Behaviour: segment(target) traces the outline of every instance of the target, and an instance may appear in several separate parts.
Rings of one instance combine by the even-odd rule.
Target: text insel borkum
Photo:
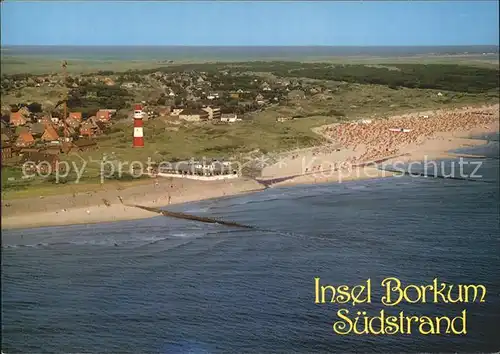
[[[420,303],[473,303],[477,301],[481,303],[485,303],[486,289],[485,285],[472,285],[439,283],[438,278],[433,279],[432,284],[424,285],[403,285],[399,279],[394,277],[384,278],[381,285],[384,290],[384,295],[381,299],[382,304],[386,306],[395,306],[404,301],[411,304]],[[342,304],[352,303],[353,306],[364,303],[371,303],[372,285],[371,279],[367,279],[364,283],[351,287],[344,285],[335,286],[331,285],[321,285],[319,277],[315,277],[315,304],[335,303]]]

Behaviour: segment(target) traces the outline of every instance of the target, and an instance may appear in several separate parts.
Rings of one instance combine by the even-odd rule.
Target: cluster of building
[[[27,87],[81,88],[94,85],[120,87],[124,89],[146,89],[148,93],[148,101],[141,102],[147,107],[139,120],[134,120],[134,139],[142,138],[142,120],[158,117],[168,119],[172,118],[189,122],[210,122],[214,124],[234,123],[241,120],[239,116],[251,111],[264,109],[267,104],[278,104],[282,99],[295,100],[304,98],[307,85],[297,80],[277,79],[269,83],[257,76],[226,70],[212,73],[180,70],[179,72],[159,72],[144,74],[131,72],[123,73],[101,72],[92,74],[76,75],[69,78],[59,74],[34,76],[30,75],[20,75],[2,78],[0,86],[4,94]],[[71,112],[65,117],[61,114],[34,114],[26,106],[10,113],[8,121],[2,121],[2,162],[17,156],[34,161],[58,161],[59,153],[67,153],[74,149],[83,150],[92,149],[97,147],[94,137],[101,135],[111,123],[113,115],[126,116],[125,107],[118,112],[112,109],[100,109],[94,116],[84,119],[81,112]],[[195,163],[179,166],[178,170],[170,173],[196,176],[229,175],[233,173],[227,165],[221,169],[213,161],[209,164]],[[310,87],[312,94],[323,91],[321,87]],[[289,118],[280,118],[280,122]]]
[[[125,90],[141,90],[146,92],[147,101],[141,102],[148,107],[147,115],[151,118],[162,116],[173,116],[185,121],[211,121],[215,123],[233,123],[240,120],[238,116],[250,112],[263,109],[269,104],[277,104],[284,100],[292,100],[304,98],[307,94],[314,94],[324,91],[320,85],[310,85],[300,80],[290,79],[263,78],[249,73],[229,70],[222,70],[217,72],[189,71],[180,68],[178,72],[164,72],[158,71],[153,73],[127,72],[122,73],[104,72],[89,74],[74,75],[66,78],[66,85],[64,76],[58,74],[34,76],[30,75],[18,75],[14,77],[2,77],[1,86],[4,93],[15,91],[27,86],[49,86],[57,88],[69,87],[74,89],[95,85],[118,87]],[[99,131],[94,127],[77,127],[78,131],[82,130],[84,136],[96,135]],[[73,128],[78,125],[78,121],[70,123]],[[94,121],[100,121],[101,117],[96,116]],[[93,118],[87,122],[94,122]]]
[[[153,118],[162,117],[168,119],[174,117],[189,122],[197,122],[210,121],[213,123],[232,123],[243,120],[235,113],[221,113],[221,107],[206,106],[199,108],[173,108],[170,106],[165,106],[160,108],[154,108],[148,107],[143,113],[143,119],[148,120]],[[142,103],[147,104],[144,100]]]
[[[135,89],[150,90],[151,92],[147,100],[141,103],[148,106],[148,117],[173,115],[188,121],[198,121],[209,120],[222,123],[231,123],[239,120],[237,116],[263,109],[270,105],[278,104],[283,101],[304,99],[308,94],[315,94],[325,92],[325,88],[317,84],[310,84],[297,79],[286,80],[288,79],[264,78],[247,73],[224,71],[216,72],[180,71],[178,72],[158,72],[147,74],[126,73],[110,75],[106,77],[100,76],[93,78],[107,85],[115,84],[124,89]],[[210,112],[210,107],[219,107],[222,113]],[[166,106],[172,107],[172,114],[164,112]],[[177,114],[181,109],[185,111],[181,114]]]
[[[199,109],[181,108],[177,109],[173,109],[170,115],[173,116],[177,116],[181,119],[187,121],[193,122],[206,121],[211,121],[218,122],[216,121],[231,123],[235,122],[239,120],[237,114],[233,113],[229,114],[222,114],[220,107],[214,107],[208,106]]]
[[[67,153],[72,150],[82,151],[97,148],[97,144],[92,138],[101,134],[111,122],[115,110],[103,109],[98,111],[95,115],[83,121],[82,112],[70,112],[66,119],[51,115],[39,115],[31,113],[27,107],[23,107],[18,110],[10,113],[8,124],[2,120],[1,125],[1,150],[2,161],[21,155],[21,162],[26,159],[35,160],[51,161],[55,164],[60,153]]]

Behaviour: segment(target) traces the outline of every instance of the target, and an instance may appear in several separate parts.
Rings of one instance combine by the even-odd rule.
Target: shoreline
[[[265,190],[265,186],[254,179],[242,177],[230,180],[204,181],[160,177],[151,179],[151,183],[135,186],[120,190],[104,184],[95,191],[70,195],[58,195],[42,198],[28,198],[3,201],[1,225],[2,230],[103,223],[110,222],[134,220],[160,216],[156,213],[123,204],[134,204],[150,207],[164,207],[192,202],[253,193]],[[275,165],[264,167],[260,181],[284,178],[284,181],[274,184],[269,188],[313,184],[342,182],[395,176],[394,172],[372,167],[364,167],[352,169],[333,169],[331,163],[325,166],[324,162],[357,160],[361,152],[350,148],[332,149],[333,144],[298,150],[285,157],[281,163],[285,162],[285,167]],[[488,125],[482,125],[469,129],[461,129],[445,132],[436,132],[430,137],[425,137],[416,143],[406,145],[399,150],[397,155],[389,156],[380,156],[372,161],[383,161],[390,164],[395,161],[408,162],[419,162],[425,159],[432,160],[465,157],[475,157],[475,155],[455,153],[451,151],[462,148],[487,144],[487,140],[468,138],[475,135],[499,132],[498,120]],[[307,166],[320,167],[315,171],[304,172],[304,161],[309,161]],[[315,131],[319,133],[326,127],[319,127]],[[362,160],[359,166],[371,162]],[[497,109],[498,104],[488,108]],[[356,162],[350,165],[356,167]],[[320,164],[314,165],[318,160]]]
[[[97,192],[92,194],[84,193],[74,196],[62,195],[49,197],[41,199],[32,198],[18,199],[8,202],[11,206],[2,208],[2,230],[86,224],[91,224],[142,219],[158,216],[157,213],[126,205],[127,204],[136,204],[148,207],[163,207],[219,198],[247,194],[261,191],[266,189],[256,181],[246,178],[240,178],[230,181],[212,181],[206,182],[193,180],[162,178],[157,179],[151,178],[151,184],[130,187],[124,190],[111,189]],[[41,206],[43,200],[50,200],[51,205]],[[34,201],[38,202],[36,206],[31,205]],[[112,204],[107,206],[104,200]],[[6,210],[10,215],[5,215]],[[119,199],[123,199],[123,205]]]

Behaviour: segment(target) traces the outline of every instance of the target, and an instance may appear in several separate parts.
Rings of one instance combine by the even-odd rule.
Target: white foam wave
[[[347,187],[347,189],[354,190],[360,190],[367,189],[367,186],[365,185],[358,185],[356,186],[351,186]]]

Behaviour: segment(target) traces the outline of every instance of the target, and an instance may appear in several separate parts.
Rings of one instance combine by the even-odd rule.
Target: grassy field
[[[313,63],[317,62],[337,64],[364,64],[373,65],[390,62],[396,64],[456,64],[492,68],[498,68],[499,62],[497,57],[474,55],[436,56],[386,57],[363,57],[359,56],[351,57],[341,57],[289,58],[289,60],[298,60],[307,63]],[[170,65],[154,60],[70,60],[67,71],[71,74],[84,73],[90,73],[98,71],[105,71],[109,70],[119,72],[130,70],[140,70],[153,69],[157,67]],[[35,74],[41,74],[58,73],[61,69],[61,63],[65,58],[55,59],[40,57],[16,56],[2,55],[2,59],[0,65],[1,73],[5,75],[24,73]],[[176,60],[172,65],[196,63],[208,63],[214,61],[205,61],[197,59]],[[287,60],[283,58],[266,58],[266,61],[281,60]],[[231,61],[218,60],[216,62],[229,62]]]
[[[42,74],[59,73],[61,70],[61,64],[64,59],[58,60],[45,58],[23,57],[3,56],[0,65],[2,74],[8,75],[24,73],[35,74]],[[124,71],[131,70],[148,69],[160,66],[157,61],[125,61],[89,60],[70,60],[67,70],[69,74],[75,74],[90,73],[102,70]]]
[[[118,181],[106,180],[104,184],[100,184],[100,178],[87,179],[82,183],[70,183],[58,184],[54,181],[39,178],[34,180],[26,181],[20,180],[21,172],[19,169],[7,168],[2,168],[2,199],[7,200],[35,197],[46,197],[55,195],[94,192],[109,190],[118,190],[127,188],[133,186],[150,183],[149,178],[144,178],[125,181]],[[19,178],[15,181],[9,181],[8,178],[12,176]]]
[[[10,92],[9,94],[5,94],[1,96],[2,107],[7,107],[10,105],[16,104],[22,102],[38,102],[42,104],[46,109],[54,108],[58,101],[62,100],[64,96],[64,90],[60,87],[50,87],[45,86],[41,87],[25,87],[21,89],[16,90],[16,92]]]

